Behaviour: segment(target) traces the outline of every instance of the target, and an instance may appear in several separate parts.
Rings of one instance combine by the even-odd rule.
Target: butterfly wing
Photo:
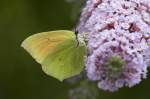
[[[48,55],[51,53],[53,53],[53,50],[55,50],[55,47],[61,43],[63,43],[65,40],[70,39],[74,39],[75,37],[74,33],[71,31],[63,30],[60,30],[56,31],[44,32],[36,34],[35,34],[31,36],[24,40],[21,46],[29,52],[27,53],[31,53],[30,54],[38,63],[42,63],[42,62],[47,56]]]
[[[65,79],[78,74],[81,72],[84,66],[84,59],[86,51],[85,46],[85,44],[81,42],[80,41],[78,45],[78,41],[75,39],[71,39],[67,41],[62,44],[56,48],[55,52],[51,54],[43,61],[42,66],[43,69],[47,74],[52,76],[60,80],[61,81],[63,81]]]
[[[55,31],[39,33],[31,36],[26,39],[22,44],[22,47],[27,50],[30,54],[36,61],[42,65],[42,67],[43,71],[49,75],[54,77],[60,80],[61,81],[65,79],[80,73],[82,70],[84,66],[84,56],[86,51],[85,47],[85,43],[80,41],[78,42],[74,33],[75,32],[63,30],[58,30],[60,31]]]

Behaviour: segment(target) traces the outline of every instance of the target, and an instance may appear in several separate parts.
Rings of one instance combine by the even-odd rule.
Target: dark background
[[[27,37],[33,34],[40,32],[61,29],[72,29],[78,14],[81,3],[81,0],[77,0],[73,3],[68,3],[63,0],[0,0],[0,99],[68,99],[68,89],[72,88],[72,85],[65,82],[60,82],[53,78],[46,75],[42,70],[40,65],[34,61],[30,55],[24,50],[20,46],[21,42]],[[132,88],[123,88],[117,92],[113,93],[106,92],[99,90],[99,99],[150,99],[150,77],[149,79],[144,80],[138,85]]]

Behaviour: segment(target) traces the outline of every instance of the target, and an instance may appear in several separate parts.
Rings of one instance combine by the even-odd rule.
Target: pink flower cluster
[[[149,47],[150,41],[150,0],[87,0],[86,5],[81,14],[80,22],[78,28],[79,33],[88,33],[88,54],[86,62],[86,67],[87,75],[89,79],[98,82],[98,87],[104,90],[115,91],[124,86],[128,86],[131,87],[139,83],[141,79],[146,78],[147,71],[147,67],[150,66],[150,45]]]

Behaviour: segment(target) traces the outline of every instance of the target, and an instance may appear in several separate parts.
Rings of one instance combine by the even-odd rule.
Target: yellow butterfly
[[[84,58],[86,54],[86,45],[83,40],[79,39],[75,39],[77,38],[74,32],[73,31],[63,30],[58,30],[56,31],[44,32],[33,35],[24,40],[21,46],[39,63],[42,65],[42,68],[45,73],[58,79],[61,81],[62,81],[67,78],[74,76],[78,74],[83,70],[84,64]]]

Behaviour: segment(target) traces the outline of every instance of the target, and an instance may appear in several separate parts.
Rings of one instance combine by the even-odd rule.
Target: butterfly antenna
[[[76,48],[77,47],[79,46],[78,33],[79,33],[77,27],[79,23],[81,14],[82,13],[81,10],[76,14],[78,14],[76,20],[75,18],[75,23],[73,27],[74,27],[74,31],[76,36],[77,44]],[[81,4],[81,9],[85,6],[86,2],[86,0],[80,0],[82,1]]]
[[[78,35],[78,31],[79,30],[75,29],[75,33],[77,42],[77,46],[76,47],[80,46],[79,45]]]
[[[79,45],[78,34],[79,33],[77,29],[79,18],[79,17],[75,20],[75,24],[73,25],[74,29],[73,30],[75,34],[77,42],[77,46],[76,47],[80,46]]]

